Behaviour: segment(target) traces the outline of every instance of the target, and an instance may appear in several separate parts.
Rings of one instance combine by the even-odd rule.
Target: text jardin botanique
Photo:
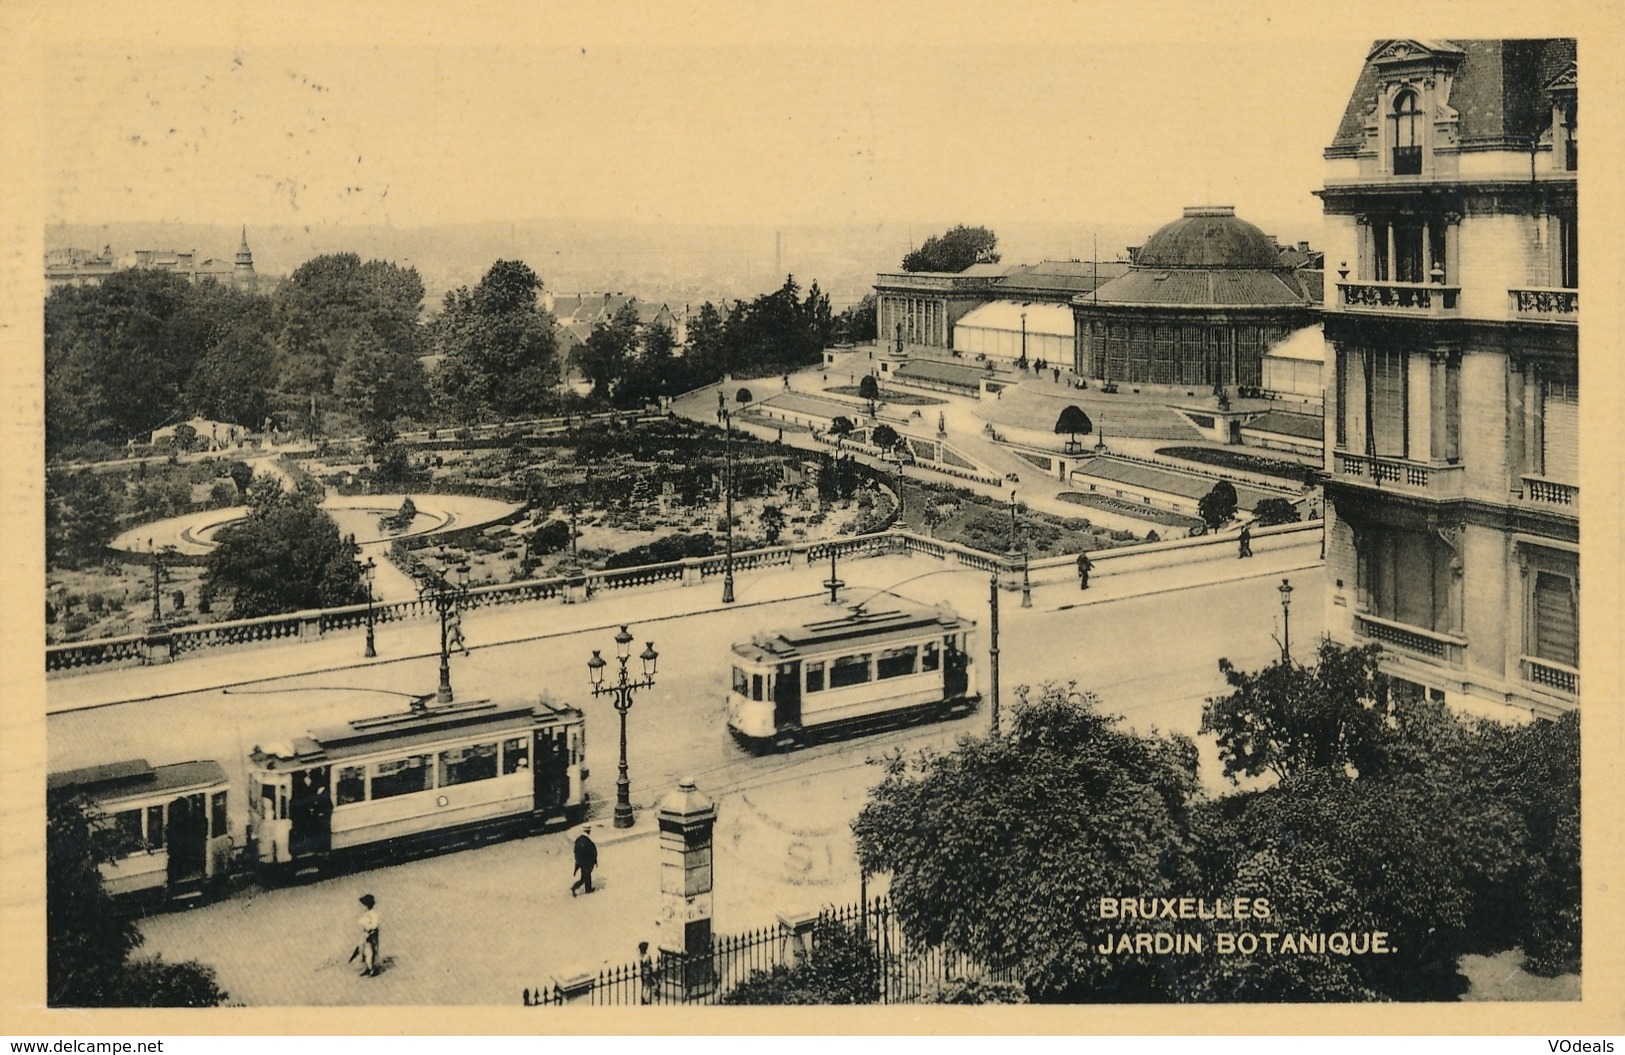
[[[1214,951],[1221,955],[1328,954],[1342,956],[1394,953],[1386,931],[1283,932],[1248,929],[1231,931],[1123,931],[1105,934],[1096,950],[1102,954],[1149,954],[1204,953],[1211,938]],[[1099,903],[1099,919],[1126,921],[1264,921],[1273,918],[1268,898],[1235,897],[1226,899],[1141,897],[1103,897]]]

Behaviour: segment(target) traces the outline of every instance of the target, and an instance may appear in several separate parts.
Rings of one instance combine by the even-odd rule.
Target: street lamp
[[[161,553],[155,546],[153,539],[149,538],[149,550],[151,551],[153,571],[153,608],[150,622],[154,628],[159,628],[162,624],[160,601],[161,577]]]
[[[617,658],[619,666],[617,682],[605,684],[604,673],[608,663],[596,649],[587,663],[593,696],[609,695],[620,720],[620,748],[616,804],[614,810],[613,826],[617,828],[632,827],[634,819],[630,798],[630,785],[628,773],[626,720],[636,690],[653,686],[656,672],[658,655],[651,640],[640,655],[643,673],[640,679],[629,679],[628,665],[633,637],[625,624],[615,636]]]
[[[1017,521],[1017,499],[1015,489],[1012,488],[1010,498],[1010,511],[1011,521],[1010,544],[1009,549],[1013,552],[1016,548],[1018,534]]]
[[[833,542],[829,544],[830,567],[830,577],[823,584],[830,592],[830,604],[839,604],[838,591],[845,583],[837,577],[837,547]]]
[[[443,705],[453,702],[453,692],[450,677],[448,637],[448,618],[466,597],[469,566],[465,561],[454,570],[458,580],[455,585],[448,580],[444,570],[438,572],[434,603],[440,620],[440,662],[437,701]],[[445,554],[442,549],[441,556],[444,562]],[[459,621],[459,642],[461,637]]]
[[[1283,618],[1282,651],[1282,663],[1290,663],[1290,639],[1289,616],[1290,596],[1294,589],[1287,578],[1283,578],[1281,584],[1277,589],[1281,595]]]
[[[723,418],[725,425],[725,457],[726,465],[725,488],[725,570],[722,603],[733,604],[735,598],[733,568],[732,511],[732,492],[731,415],[727,410],[723,410]]]
[[[367,602],[366,644],[364,654],[366,658],[376,658],[374,626],[375,626],[373,584],[376,568],[376,564],[373,558],[369,556],[368,560],[361,566],[364,580],[366,586]]]
[[[1024,311],[1020,313],[1021,327],[1021,351],[1019,365],[1022,370],[1026,369],[1028,365],[1027,352],[1027,312]]]

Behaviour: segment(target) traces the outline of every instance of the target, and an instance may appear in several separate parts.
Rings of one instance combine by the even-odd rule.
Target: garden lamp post
[[[735,599],[733,566],[732,511],[732,487],[731,414],[724,409],[723,416],[725,427],[725,456],[726,468],[724,489],[725,495],[725,568],[722,603],[731,605]]]
[[[155,546],[154,541],[149,538],[149,548],[151,552],[153,572],[153,584],[152,588],[153,604],[151,623],[155,626],[162,623],[160,600],[161,578],[161,566],[162,554]]]
[[[1281,584],[1277,589],[1281,596],[1283,620],[1282,629],[1282,663],[1290,663],[1290,635],[1289,616],[1290,596],[1294,589],[1287,578],[1283,578]]]
[[[376,564],[373,558],[369,556],[368,560],[361,566],[364,581],[366,586],[367,604],[366,640],[364,655],[367,659],[376,657],[374,629],[375,625],[373,583],[376,569]]]
[[[619,763],[613,825],[617,828],[632,827],[634,819],[630,798],[630,785],[628,773],[626,721],[636,690],[653,686],[656,672],[658,655],[651,641],[647,642],[645,650],[639,655],[642,665],[642,678],[629,678],[628,665],[634,638],[625,624],[614,637],[619,668],[617,681],[605,685],[604,673],[608,663],[601,655],[599,650],[594,650],[587,665],[593,696],[609,695],[620,720]]]
[[[1017,520],[1017,498],[1015,489],[1012,488],[1010,498],[1010,515],[1011,519],[1010,548],[1012,552],[1016,549],[1018,533]]]
[[[830,567],[830,577],[823,584],[830,592],[830,604],[839,604],[838,591],[845,583],[837,577],[837,547],[833,542],[829,544]]]
[[[1029,569],[1029,555],[1027,546],[1024,540],[1022,548],[1022,594],[1021,607],[1026,608],[1032,607],[1032,596]]]

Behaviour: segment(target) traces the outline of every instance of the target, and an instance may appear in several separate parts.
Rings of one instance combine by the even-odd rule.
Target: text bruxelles
[[[1167,919],[1198,920],[1223,920],[1268,919],[1271,915],[1269,899],[1240,897],[1210,901],[1204,898],[1117,897],[1100,899],[1099,915],[1101,919],[1128,919],[1151,920]]]

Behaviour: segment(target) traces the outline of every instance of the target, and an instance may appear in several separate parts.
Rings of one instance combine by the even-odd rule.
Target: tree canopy
[[[1059,414],[1054,429],[1055,434],[1067,434],[1071,437],[1069,444],[1076,445],[1076,436],[1090,434],[1093,430],[1092,422],[1084,411],[1076,405],[1067,405]]]
[[[1289,500],[1284,498],[1270,497],[1259,501],[1253,510],[1254,521],[1260,527],[1299,522],[1300,516],[1297,507]]]
[[[313,608],[339,607],[365,600],[356,544],[341,537],[337,525],[310,494],[284,493],[275,477],[260,476],[249,489],[249,516],[220,528],[216,545],[206,559],[205,587],[213,594],[227,588],[233,593],[232,617],[243,618]]]
[[[996,250],[998,237],[987,227],[956,225],[940,236],[932,235],[919,247],[906,254],[901,263],[902,270],[909,272],[960,272],[974,264],[999,262],[1000,256]]]
[[[557,400],[555,388],[560,379],[558,340],[553,317],[541,309],[537,298],[543,282],[524,262],[497,260],[472,290],[463,286],[446,294],[441,311],[432,328],[433,346],[443,357],[435,376],[435,390],[444,412],[457,420],[472,421],[487,416],[510,418],[532,416],[549,409]]]
[[[1235,517],[1238,504],[1236,490],[1228,481],[1220,480],[1205,494],[1198,501],[1198,515],[1210,530],[1215,530]]]

